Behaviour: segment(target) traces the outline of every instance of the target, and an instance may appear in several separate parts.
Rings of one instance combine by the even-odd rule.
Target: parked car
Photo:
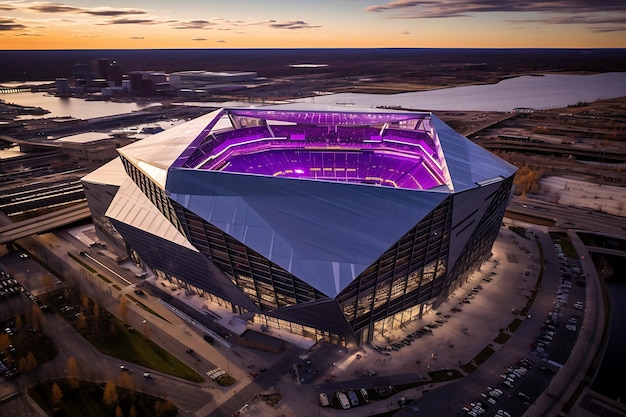
[[[357,396],[355,392],[352,390],[347,391],[347,393],[351,406],[357,406],[359,405],[359,401]]]

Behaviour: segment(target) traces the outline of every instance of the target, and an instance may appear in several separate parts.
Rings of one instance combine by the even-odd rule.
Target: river
[[[542,76],[521,76],[504,80],[496,84],[465,86],[426,91],[392,94],[388,95],[347,93],[324,95],[294,100],[301,103],[313,103],[325,105],[344,105],[370,108],[377,106],[390,106],[431,111],[445,110],[482,111],[497,111],[508,112],[519,107],[526,107],[540,109],[564,107],[582,102],[591,102],[602,99],[626,96],[626,72],[615,72],[590,75],[576,75],[550,74]],[[0,99],[19,105],[40,107],[51,112],[43,117],[59,117],[70,116],[81,119],[122,114],[141,109],[154,104],[123,103],[107,101],[90,101],[74,98],[60,98],[42,93],[25,93],[0,94]],[[250,104],[245,103],[205,103],[201,105],[242,107]]]
[[[20,119],[28,119],[44,117],[73,117],[79,119],[87,119],[128,113],[154,105],[154,103],[124,103],[108,101],[92,101],[76,98],[64,98],[56,97],[46,93],[38,92],[34,93],[28,92],[1,94],[0,98],[6,102],[23,106],[28,106],[39,107],[50,112],[42,116],[27,115],[18,117]]]
[[[516,108],[548,109],[565,107],[582,102],[591,102],[604,99],[626,96],[626,71],[588,75],[549,74],[542,76],[523,76],[507,79],[495,84],[463,86],[426,91],[402,93],[387,95],[350,93],[332,94],[300,99],[296,101],[330,105],[345,104],[361,107],[383,106],[398,107],[431,111],[443,110],[464,111],[494,111],[509,112]]]

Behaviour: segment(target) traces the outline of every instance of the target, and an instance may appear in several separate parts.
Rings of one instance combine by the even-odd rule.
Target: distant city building
[[[96,78],[108,80],[108,70],[111,63],[110,58],[100,58],[92,60],[92,64]]]
[[[161,85],[167,81],[167,75],[161,71],[134,71],[128,74],[130,85],[130,90],[131,94],[143,96],[149,96],[155,93],[157,85]]]
[[[107,79],[112,87],[118,86],[122,86],[122,82],[123,78],[122,69],[116,61],[112,61],[108,68]]]
[[[370,342],[375,335],[390,331],[422,316],[424,311],[438,306],[490,256],[511,192],[516,168],[464,138],[431,113],[319,107],[300,105],[245,109],[221,109],[118,150],[120,156],[82,179],[99,239],[123,249],[161,278],[171,280],[266,328],[274,328],[352,348]]]
[[[85,82],[93,79],[94,75],[92,67],[86,64],[79,63],[74,65],[72,73],[75,81],[80,85],[85,85]],[[83,81],[77,81],[81,79]]]
[[[101,89],[101,92],[103,96],[107,97],[116,96],[120,96],[124,94],[125,92],[124,88],[121,86],[108,86],[110,87],[105,87]]]
[[[55,83],[55,94],[60,97],[67,97],[71,95],[70,84],[68,79],[66,78],[56,78]]]
[[[211,89],[232,89],[237,87],[241,88],[245,86],[245,83],[252,83],[257,77],[257,72],[236,72],[232,71],[216,72],[198,71],[183,71],[171,73],[169,76],[170,85],[174,88],[179,89],[192,89],[190,90],[210,88]]]
[[[257,72],[217,72],[195,71],[184,71],[170,74],[170,84],[171,88],[177,95],[185,97],[197,98],[221,92],[225,92],[239,90],[247,88],[258,81]]]

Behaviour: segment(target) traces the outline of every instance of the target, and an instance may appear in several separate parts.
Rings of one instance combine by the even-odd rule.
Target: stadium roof
[[[335,296],[395,242],[429,213],[449,195],[501,181],[514,173],[515,168],[457,133],[431,113],[404,112],[346,108],[298,111],[279,107],[256,109],[221,109],[122,148],[119,153],[163,188],[174,201],[331,297]],[[417,186],[401,182],[409,174],[431,178]],[[108,210],[124,222],[125,210],[112,207]],[[369,170],[379,170],[372,181],[368,180]],[[356,128],[360,135],[350,137],[351,128]],[[427,173],[411,170],[421,166]],[[352,176],[347,175],[347,168],[354,169]],[[128,220],[140,226],[136,218]]]

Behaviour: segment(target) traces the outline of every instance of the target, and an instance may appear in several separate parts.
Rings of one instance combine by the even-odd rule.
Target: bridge
[[[0,94],[8,94],[24,92],[30,92],[32,88],[28,87],[0,87]]]
[[[42,233],[83,220],[90,218],[91,214],[86,201],[29,219],[13,223],[6,225],[0,226],[0,244],[4,244],[30,235]]]

